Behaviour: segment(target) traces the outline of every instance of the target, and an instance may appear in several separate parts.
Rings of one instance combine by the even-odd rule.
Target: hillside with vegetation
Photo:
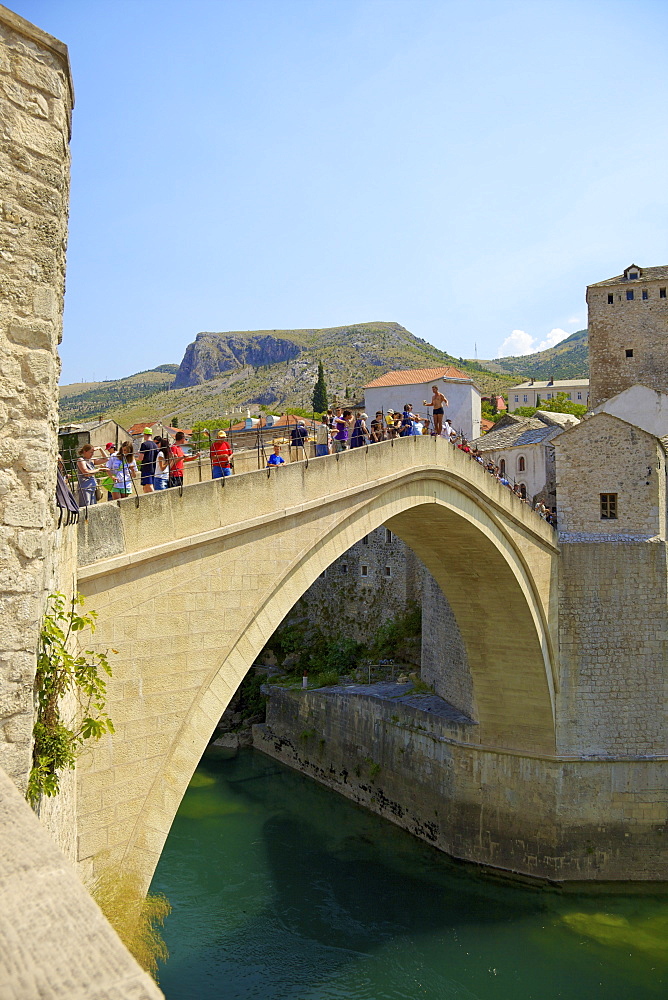
[[[453,365],[470,374],[483,393],[504,392],[517,381],[512,374],[487,372],[482,365],[449,355],[395,323],[379,322],[324,329],[200,333],[187,348],[180,366],[167,365],[120,380],[61,388],[61,422],[81,421],[109,415],[125,426],[151,418],[161,418],[178,426],[190,426],[197,420],[213,419],[248,408],[256,412],[260,406],[281,412],[290,407],[309,409],[321,360],[330,399],[362,399],[364,384],[391,370]]]
[[[76,383],[60,387],[60,423],[81,422],[94,419],[101,415],[108,415],[119,408],[136,406],[143,407],[153,395],[163,392],[171,386],[179,367],[175,364],[164,364],[154,369],[138,373],[122,379],[104,382]]]
[[[589,371],[588,340],[588,331],[584,329],[576,332],[553,347],[530,355],[502,358],[479,362],[482,366],[496,373],[530,377],[539,380],[546,380],[550,378],[561,379],[588,377]]]

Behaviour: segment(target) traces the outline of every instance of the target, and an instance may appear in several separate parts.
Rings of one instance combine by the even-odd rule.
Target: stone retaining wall
[[[585,760],[498,751],[476,745],[479,731],[475,724],[441,719],[394,701],[329,689],[302,692],[271,687],[266,724],[252,727],[255,747],[400,826],[452,856],[527,875],[555,880],[665,880],[668,876],[668,831],[665,815],[666,760]]]

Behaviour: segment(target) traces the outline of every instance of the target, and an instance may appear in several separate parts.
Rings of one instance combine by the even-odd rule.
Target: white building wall
[[[635,385],[606,400],[595,409],[594,413],[606,412],[639,427],[659,438],[663,438],[668,435],[668,393],[659,391],[642,385]]]
[[[378,409],[386,413],[389,408],[402,412],[406,403],[412,404],[414,411],[426,416],[427,410],[422,400],[430,401],[432,397],[432,387],[435,383],[450,402],[443,415],[451,420],[454,428],[469,440],[481,435],[481,394],[477,388],[470,383],[449,381],[441,378],[427,383],[398,386],[388,386],[365,389],[365,409],[371,420]]]
[[[526,446],[488,451],[483,452],[484,461],[492,461],[496,465],[500,466],[501,460],[505,460],[506,466],[506,476],[513,486],[515,482],[525,484],[527,496],[532,497],[541,491],[545,485],[547,476],[545,447],[541,444],[534,444]],[[519,471],[519,460],[522,456],[525,461],[525,471]]]

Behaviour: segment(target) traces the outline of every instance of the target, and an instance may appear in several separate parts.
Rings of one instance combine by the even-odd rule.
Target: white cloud
[[[497,352],[496,357],[520,356],[532,353],[538,348],[531,347],[536,339],[524,331],[517,329],[512,331],[511,335],[504,340]]]
[[[570,335],[560,328],[553,328],[544,340],[537,342],[536,338],[522,330],[513,330],[510,336],[504,340],[497,352],[496,357],[522,356],[532,354],[554,346]]]

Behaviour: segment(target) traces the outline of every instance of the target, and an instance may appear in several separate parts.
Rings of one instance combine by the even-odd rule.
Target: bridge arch
[[[102,850],[111,861],[131,860],[149,882],[180,800],[217,722],[250,665],[293,605],[325,568],[373,529],[385,523],[414,549],[440,585],[452,607],[467,648],[478,712],[475,740],[484,746],[546,754],[554,753],[554,681],[556,674],[550,630],[550,604],[554,581],[555,548],[551,531],[465,456],[439,441],[430,443],[447,462],[422,461],[424,448],[397,449],[403,460],[382,476],[367,468],[370,458],[348,454],[340,464],[320,459],[321,470],[291,469],[272,485],[264,483],[265,473],[242,477],[260,487],[297,485],[310,475],[327,473],[316,502],[302,495],[277,518],[245,518],[243,531],[226,524],[215,530],[176,539],[129,552],[140,512],[126,501],[117,508],[126,550],[81,570],[81,586],[100,613],[100,631],[121,649],[125,661],[110,686],[110,708],[119,732],[88,757],[80,770],[80,858],[91,860]],[[96,824],[99,787],[104,801],[114,804],[116,823]],[[209,482],[183,492],[193,495],[192,509],[219,487]],[[169,637],[161,652],[151,653],[145,646],[146,635]],[[348,488],[351,470],[362,474],[357,489],[332,490],[332,476]],[[244,492],[240,476],[226,500]],[[151,496],[144,516],[154,515],[158,506]],[[169,690],[177,711],[169,713]]]

